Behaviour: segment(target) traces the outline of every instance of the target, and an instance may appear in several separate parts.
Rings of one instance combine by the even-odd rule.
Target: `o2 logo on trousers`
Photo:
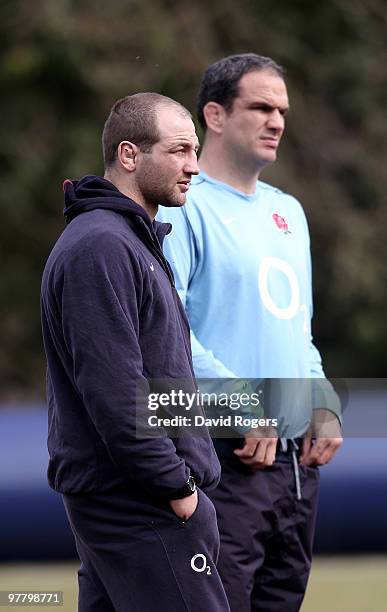
[[[309,325],[308,310],[305,304],[300,304],[300,291],[299,284],[296,273],[290,264],[284,260],[274,257],[268,256],[263,258],[259,269],[258,280],[258,284],[262,302],[269,312],[279,319],[286,320],[294,318],[300,312],[304,312],[304,320],[302,330],[305,334],[309,332]],[[290,292],[290,303],[285,307],[277,305],[270,294],[268,284],[268,278],[269,274],[272,269],[282,272],[288,280]]]
[[[205,570],[207,575],[212,575],[211,572],[211,567],[207,564],[207,560],[205,555],[200,553],[195,555],[194,555],[191,560],[191,567],[195,572],[200,573],[204,572]]]

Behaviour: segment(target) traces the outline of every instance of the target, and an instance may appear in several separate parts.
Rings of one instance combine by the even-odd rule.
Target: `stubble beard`
[[[182,207],[185,203],[186,199],[184,193],[184,198],[182,202],[181,197],[171,186],[170,190],[163,185],[167,182],[163,180],[163,176],[158,175],[158,173],[152,169],[147,169],[138,178],[138,186],[145,201],[148,205],[155,206],[162,205],[168,207]],[[177,184],[174,189],[178,189]]]
[[[167,207],[182,207],[186,202],[186,198],[185,194],[182,194],[183,198],[183,200],[176,194],[173,192],[171,193],[170,194],[168,198],[167,195],[162,203],[162,204]]]

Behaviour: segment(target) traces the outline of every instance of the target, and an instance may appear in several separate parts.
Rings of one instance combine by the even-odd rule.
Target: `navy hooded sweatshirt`
[[[65,181],[65,216],[68,224],[52,250],[43,273],[41,302],[43,335],[47,361],[47,393],[49,416],[48,446],[50,455],[48,478],[51,487],[62,493],[101,492],[121,488],[146,491],[153,496],[168,499],[193,475],[198,485],[205,490],[217,485],[220,468],[208,431],[203,428],[197,437],[187,433],[172,439],[165,431],[155,437],[137,436],[138,382],[154,379],[186,379],[195,392],[190,347],[189,328],[184,311],[174,286],[173,275],[161,249],[163,238],[172,229],[170,225],[152,221],[144,210],[107,180],[87,175],[81,181]]]

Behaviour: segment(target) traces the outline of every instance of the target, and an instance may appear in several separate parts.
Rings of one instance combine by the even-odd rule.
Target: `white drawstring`
[[[297,500],[301,500],[302,499],[301,488],[299,468],[297,453],[299,449],[298,445],[297,444],[294,440],[291,440],[293,447],[292,451],[293,467],[295,479],[296,489]]]
[[[298,445],[294,439],[289,439],[292,445],[292,449],[291,453],[292,457],[293,468],[295,480],[297,501],[302,499],[300,478],[299,467],[297,453],[299,449]],[[288,450],[288,440],[285,438],[280,438],[281,449],[285,454]]]

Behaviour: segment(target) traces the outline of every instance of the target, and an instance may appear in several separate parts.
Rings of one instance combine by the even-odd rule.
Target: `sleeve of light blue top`
[[[195,282],[195,273],[197,265],[197,255],[196,240],[191,227],[184,208],[174,209],[169,209],[168,214],[164,216],[161,206],[157,218],[162,221],[167,219],[172,225],[172,233],[166,237],[163,247],[164,253],[172,267],[174,273],[176,286],[179,296],[187,312],[188,320],[190,315],[187,305],[187,293],[189,289]],[[191,344],[194,368],[197,378],[236,378],[236,375],[214,356],[213,352],[204,348],[191,329]]]
[[[330,382],[326,379],[322,364],[321,356],[317,348],[313,342],[312,334],[310,332],[310,345],[309,349],[310,361],[310,376],[312,380],[312,394],[313,410],[325,409],[334,413],[341,422],[341,404],[338,396]],[[312,268],[310,250],[310,241],[306,218],[305,223],[307,250],[308,272],[310,292],[310,320],[312,320],[313,314],[312,279]]]
[[[312,381],[312,393],[313,409],[326,409],[334,413],[341,422],[341,405],[340,400],[331,383],[326,378],[322,366],[320,353],[311,340],[310,345],[310,352],[311,358],[310,365],[310,369]]]

